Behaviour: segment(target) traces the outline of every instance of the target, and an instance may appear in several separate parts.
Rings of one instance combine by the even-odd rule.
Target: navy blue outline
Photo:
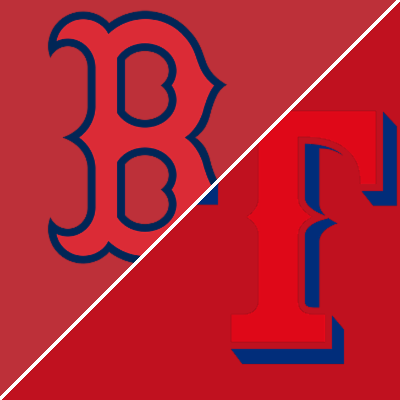
[[[194,52],[201,70],[204,75],[213,86],[206,101],[200,120],[191,133],[186,137],[196,149],[201,157],[206,174],[211,185],[216,179],[209,156],[205,148],[197,138],[207,125],[216,96],[225,84],[214,76],[208,67],[200,46],[195,38],[187,28],[175,19],[160,13],[148,11],[141,11],[124,15],[110,22],[91,12],[81,12],[73,13],[61,19],[54,27],[49,38],[48,49],[50,57],[59,49],[65,47],[73,47],[80,51],[87,60],[88,72],[88,107],[86,116],[81,126],[65,138],[76,145],[83,153],[87,161],[88,171],[88,202],[87,213],[82,223],[75,227],[70,229],[59,227],[50,217],[48,229],[50,241],[55,249],[60,255],[68,260],[79,263],[88,263],[99,260],[109,252],[117,257],[133,263],[138,257],[121,251],[108,242],[102,250],[95,254],[87,256],[78,256],[70,253],[62,247],[56,235],[67,237],[78,235],[87,229],[93,220],[96,208],[95,189],[95,161],[92,153],[81,137],[86,132],[93,120],[96,107],[95,79],[96,75],[95,60],[90,50],[81,42],[71,39],[58,39],[59,34],[64,27],[73,21],[80,20],[89,20],[98,23],[109,33],[122,24],[135,20],[146,19],[161,21],[177,29],[189,42]]]
[[[117,113],[124,121],[131,125],[144,128],[157,126],[165,122],[173,113],[175,109],[177,100],[175,91],[172,85],[176,77],[176,65],[174,60],[172,57],[166,50],[159,46],[152,44],[143,43],[134,45],[124,50],[117,58]],[[164,83],[161,85],[168,94],[168,106],[160,115],[154,118],[145,120],[143,119],[136,118],[126,112],[126,59],[133,54],[144,51],[151,52],[159,55],[166,61],[169,70],[168,75]]]
[[[232,349],[233,352],[242,364],[292,364],[296,365],[301,364],[344,364],[344,330],[338,322],[332,317],[332,349]]]
[[[131,229],[136,231],[147,232],[154,231],[161,228],[169,223],[174,216],[177,206],[176,198],[172,190],[175,184],[177,175],[175,166],[170,158],[164,153],[158,150],[151,148],[138,148],[128,152],[118,160],[117,165],[117,216],[121,223]],[[166,165],[169,174],[167,182],[161,190],[167,197],[169,205],[166,214],[159,220],[155,222],[146,224],[138,223],[133,221],[129,218],[126,215],[126,163],[135,157],[144,156],[144,155],[153,157],[158,159]]]
[[[397,127],[384,112],[383,114],[383,191],[363,191],[364,194],[373,206],[397,206]]]

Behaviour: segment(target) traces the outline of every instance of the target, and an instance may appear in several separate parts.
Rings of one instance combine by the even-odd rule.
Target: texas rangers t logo
[[[86,158],[88,167],[88,205],[87,214],[83,222],[75,228],[67,229],[57,226],[51,219],[49,223],[49,237],[54,247],[63,257],[76,262],[90,262],[100,259],[109,252],[125,260],[134,261],[159,237],[161,233],[197,199],[215,179],[207,151],[196,138],[206,125],[216,96],[223,85],[209,70],[199,45],[191,33],[177,21],[162,14],[150,12],[137,12],[119,18],[110,23],[95,14],[87,13],[75,13],[61,20],[52,31],[49,41],[49,55],[63,47],[75,47],[85,55],[88,67],[88,112],[83,124],[67,138],[81,149]],[[143,51],[152,52],[161,56],[167,63],[170,72],[163,86],[168,95],[168,106],[162,114],[152,119],[144,120],[133,117],[125,110],[125,61],[130,55]],[[130,159],[144,155],[156,157],[167,166],[169,175],[168,182],[162,190],[168,200],[168,210],[160,220],[149,224],[138,223],[128,218],[125,212],[125,165]]]

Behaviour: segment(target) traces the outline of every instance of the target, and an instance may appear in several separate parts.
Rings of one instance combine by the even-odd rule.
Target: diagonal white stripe
[[[271,126],[226,170],[180,217],[142,254],[138,260],[131,265],[91,306],[46,350],[6,391],[0,396],[0,400],[4,399],[6,395],[32,371],[64,338],[105,298],[133,269],[143,258],[147,256],[150,251],[175,228],[178,223],[217,185],[251,152],[272,129],[276,127],[301,101],[358,45],[400,2],[400,0],[396,0],[356,41],[311,85]]]

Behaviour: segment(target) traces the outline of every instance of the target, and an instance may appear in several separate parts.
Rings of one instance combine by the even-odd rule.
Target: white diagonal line
[[[98,299],[53,343],[13,384],[0,396],[1,400],[23,379],[40,363],[80,322],[117,286],[150,251],[174,229],[179,222],[217,185],[237,166],[239,162],[243,160],[266,136],[269,132],[279,124],[304,98],[363,40],[395,7],[399,4],[400,0],[396,0],[356,41],[311,85],[271,126],[226,170],[180,217],[137,259]]]

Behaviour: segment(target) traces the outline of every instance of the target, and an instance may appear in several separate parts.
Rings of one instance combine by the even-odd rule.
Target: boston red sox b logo
[[[83,124],[67,138],[79,147],[86,157],[88,168],[88,210],[84,221],[72,230],[57,226],[51,219],[49,223],[49,237],[55,249],[64,257],[72,261],[85,263],[98,260],[109,252],[127,261],[135,261],[177,217],[181,215],[216,179],[206,150],[196,138],[206,125],[215,99],[223,84],[209,70],[199,45],[191,33],[177,21],[162,14],[150,12],[137,12],[119,18],[110,23],[95,14],[87,13],[75,13],[61,20],[52,31],[49,41],[49,55],[63,47],[75,47],[85,55],[88,66],[88,112]],[[127,113],[125,107],[125,62],[127,57],[141,51],[153,52],[164,58],[169,68],[169,74],[162,86],[168,94],[168,106],[162,114],[150,120],[141,120]],[[168,182],[162,190],[168,200],[168,210],[160,220],[149,224],[138,223],[128,218],[125,212],[125,165],[130,159],[144,155],[156,157],[167,166],[169,175]]]

